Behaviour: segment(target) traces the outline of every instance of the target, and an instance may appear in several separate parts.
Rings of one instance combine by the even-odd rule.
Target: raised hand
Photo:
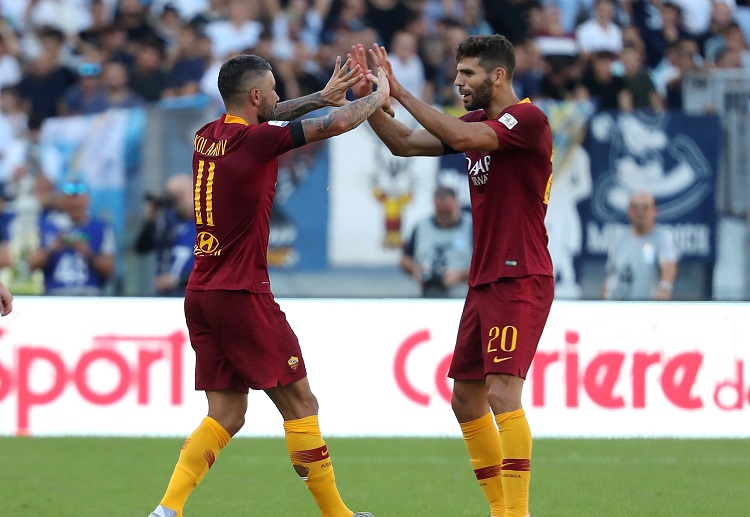
[[[387,52],[385,48],[380,46],[376,43],[374,44],[372,49],[369,49],[369,53],[373,60],[376,66],[383,68],[387,75],[390,85],[390,93],[393,98],[398,99],[405,91],[395,77],[393,73],[391,64],[388,58]]]
[[[367,59],[364,47],[360,44],[351,46],[351,52],[347,54],[348,60],[359,67],[366,74],[372,73],[367,66]],[[352,87],[352,92],[357,99],[365,96],[372,92],[372,83],[365,77]]]
[[[368,74],[367,78],[373,83],[377,86],[377,91],[384,93],[386,98],[390,98],[390,84],[388,78],[388,76],[385,71],[382,67],[378,67],[378,75],[376,78],[372,73]]]
[[[374,81],[371,81],[370,76],[374,77],[372,74],[371,70],[367,69],[367,62],[366,53],[363,44],[359,44],[351,46],[351,53],[347,54],[348,59],[359,66],[365,71],[366,77],[359,81],[352,89],[354,96],[360,98],[365,96],[372,92],[372,85]],[[395,113],[390,104],[390,99],[382,106],[382,110],[387,113],[391,118],[395,117]]]
[[[328,106],[342,106],[347,103],[346,94],[347,91],[365,77],[364,70],[359,64],[352,66],[352,60],[348,59],[341,67],[341,57],[337,56],[333,74],[326,85],[321,92],[323,99]]]

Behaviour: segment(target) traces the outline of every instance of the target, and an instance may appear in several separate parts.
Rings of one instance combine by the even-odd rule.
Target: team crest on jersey
[[[268,124],[273,126],[284,127],[289,124],[289,121],[284,121],[274,120],[270,120],[272,121],[268,121]]]
[[[291,369],[292,371],[296,371],[299,365],[299,361],[298,357],[294,356],[291,356],[288,361],[288,365]]]
[[[517,119],[510,114],[506,113],[501,117],[497,120],[501,123],[506,126],[509,130],[513,128],[514,126],[518,124],[518,123]]]

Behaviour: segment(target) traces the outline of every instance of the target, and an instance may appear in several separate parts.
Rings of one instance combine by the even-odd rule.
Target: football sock
[[[505,509],[501,473],[501,465],[502,461],[500,437],[495,421],[491,412],[478,419],[460,424],[466,446],[476,478],[490,506],[492,516],[501,517],[505,516]]]
[[[230,435],[217,421],[210,417],[206,417],[190,436],[185,441],[165,494],[160,503],[163,506],[176,511],[178,517],[181,517],[184,506],[192,490],[199,484],[213,464],[221,449],[226,446],[230,439]]]
[[[529,513],[528,506],[532,444],[532,438],[529,426],[523,408],[514,411],[501,414],[495,417],[498,426],[502,449],[502,483],[506,506],[506,512],[505,517],[526,517]]]
[[[292,464],[297,474],[301,477],[312,494],[320,510],[323,517],[352,517],[353,512],[347,508],[340,496],[336,486],[334,473],[327,446],[321,436],[317,414],[301,419],[285,421],[284,425],[286,442]]]

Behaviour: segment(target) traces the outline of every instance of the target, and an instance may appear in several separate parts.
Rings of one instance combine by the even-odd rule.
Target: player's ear
[[[504,81],[506,76],[506,71],[503,67],[498,67],[493,70],[492,74],[492,78],[493,82],[498,83],[500,83]]]
[[[261,102],[261,98],[260,91],[258,88],[252,88],[248,94],[250,101],[251,102],[253,106],[260,106]]]

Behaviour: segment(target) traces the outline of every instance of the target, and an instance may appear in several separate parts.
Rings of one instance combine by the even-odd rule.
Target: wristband
[[[661,280],[663,281],[659,281],[658,285],[658,289],[664,290],[670,292],[673,290],[673,284],[667,281]]]

